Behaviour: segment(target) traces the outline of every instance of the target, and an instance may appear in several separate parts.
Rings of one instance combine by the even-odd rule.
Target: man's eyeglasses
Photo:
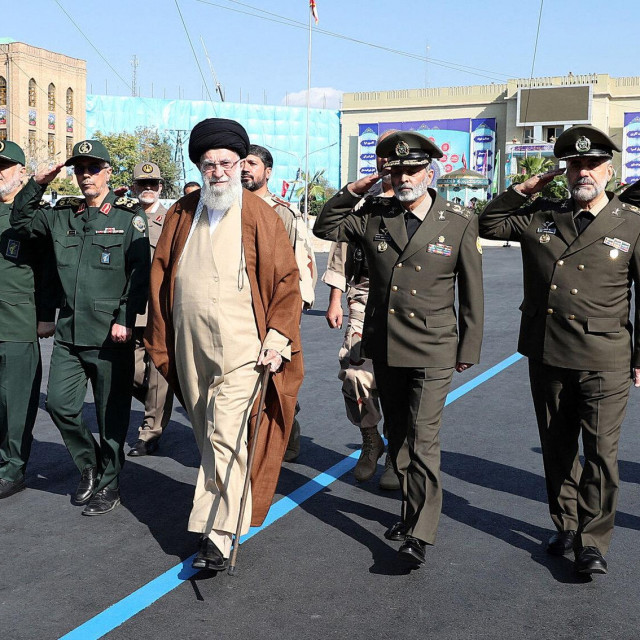
[[[161,181],[157,180],[151,179],[144,180],[136,180],[135,183],[138,186],[144,189],[149,189],[149,188],[153,189],[158,187]]]
[[[217,166],[220,166],[225,172],[229,171],[237,165],[243,159],[239,159],[234,162],[230,160],[225,160],[218,162],[206,162],[201,165],[201,170],[204,174],[213,172]]]
[[[106,166],[98,163],[89,163],[91,164],[79,165],[74,165],[74,173],[77,175],[82,175],[86,173],[92,175],[96,175],[106,168]]]

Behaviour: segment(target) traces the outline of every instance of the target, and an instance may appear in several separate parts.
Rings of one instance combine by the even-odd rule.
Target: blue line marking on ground
[[[59,640],[97,640],[116,628],[195,575],[199,570],[190,567],[194,554],[132,593],[62,637]],[[241,544],[261,531],[331,484],[354,467],[361,451],[357,450],[342,460],[272,505],[263,524],[259,527],[253,527],[241,539]],[[521,359],[522,355],[516,353],[447,394],[445,407]]]

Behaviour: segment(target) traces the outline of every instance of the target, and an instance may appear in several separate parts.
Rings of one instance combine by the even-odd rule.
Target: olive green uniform
[[[128,427],[134,366],[133,341],[116,345],[109,335],[114,323],[133,329],[137,313],[143,313],[147,302],[150,262],[146,220],[135,200],[119,198],[110,190],[100,207],[87,207],[83,199],[63,198],[53,209],[41,207],[40,198],[44,188],[31,179],[16,197],[10,223],[20,233],[27,236],[50,236],[53,242],[57,268],[63,291],[63,300],[57,323],[49,377],[47,407],[80,471],[92,465],[98,468],[99,479],[96,490],[118,487],[118,475],[124,460],[123,445]],[[88,379],[92,383],[100,438],[99,446],[82,419],[82,410]]]
[[[532,393],[541,440],[549,506],[554,525],[561,531],[578,530],[578,547],[596,546],[604,555],[608,548],[613,529],[618,489],[617,447],[629,393],[631,367],[640,367],[639,316],[637,303],[634,324],[629,321],[631,281],[635,286],[637,300],[640,271],[640,210],[607,193],[609,200],[582,233],[578,234],[573,218],[574,200],[552,201],[542,198],[531,201],[511,188],[489,204],[480,218],[481,235],[487,238],[521,242],[524,273],[524,297],[518,351],[528,357]],[[583,469],[578,458],[580,432],[583,440],[585,464]]]
[[[0,467],[0,478],[15,482],[23,479],[33,440],[32,433],[38,409],[42,370],[37,332],[37,321],[53,322],[55,318],[55,264],[49,242],[41,240],[24,240],[12,229],[9,221],[12,204],[0,202],[0,458],[7,463]]]
[[[362,350],[363,355],[372,359],[389,441],[389,450],[403,490],[402,517],[410,535],[430,544],[434,542],[441,508],[442,494],[439,475],[440,459],[439,432],[441,415],[456,362],[475,363],[479,360],[483,322],[482,264],[477,237],[477,218],[469,210],[448,202],[429,190],[434,202],[423,220],[409,241],[405,222],[404,209],[396,198],[373,197],[353,212],[361,198],[344,188],[325,204],[313,230],[318,237],[339,242],[358,242],[364,250],[369,270],[369,295],[365,311]],[[456,281],[458,285],[459,318],[455,310]]]

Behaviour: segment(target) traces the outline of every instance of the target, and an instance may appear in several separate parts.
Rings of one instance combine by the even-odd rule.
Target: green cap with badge
[[[152,162],[141,162],[134,167],[133,174],[133,181],[146,180],[158,180],[164,182],[158,165]]]
[[[25,154],[21,147],[12,141],[4,140],[0,140],[0,160],[4,160],[13,163],[25,166]]]
[[[427,165],[434,159],[440,158],[444,155],[440,148],[430,140],[419,133],[407,131],[398,131],[384,138],[376,147],[376,153],[379,157],[387,159],[384,168],[396,166],[412,166]]]
[[[79,142],[73,147],[72,156],[65,162],[65,166],[73,165],[79,160],[86,158],[107,162],[111,165],[111,161],[109,153],[103,143],[98,140],[84,140]]]
[[[601,157],[612,158],[614,151],[621,152],[620,147],[607,134],[593,126],[587,125],[575,125],[564,131],[557,139],[554,146],[554,154],[557,159],[564,160],[572,158],[587,157]]]

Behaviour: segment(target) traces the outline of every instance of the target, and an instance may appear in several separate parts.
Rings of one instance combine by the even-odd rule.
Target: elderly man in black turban
[[[243,523],[243,532],[262,523],[270,506],[293,421],[296,399],[303,373],[299,331],[301,304],[298,268],[285,228],[275,211],[260,198],[242,188],[240,180],[242,159],[247,155],[249,140],[244,128],[233,120],[210,118],[195,126],[190,137],[189,156],[201,171],[203,188],[180,199],[168,212],[152,265],[149,316],[145,337],[146,346],[157,368],[167,379],[188,412],[202,457],[188,529],[201,534],[200,546],[192,566],[220,571],[225,568],[239,514],[240,499],[247,468],[247,441],[253,433],[261,369],[269,366],[272,372],[251,477],[251,498]]]

